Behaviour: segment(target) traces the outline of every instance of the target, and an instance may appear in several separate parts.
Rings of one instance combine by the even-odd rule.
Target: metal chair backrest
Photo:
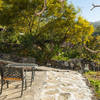
[[[23,69],[22,68],[12,67],[2,67],[1,74],[1,78],[2,76],[3,80],[21,80],[23,77]]]

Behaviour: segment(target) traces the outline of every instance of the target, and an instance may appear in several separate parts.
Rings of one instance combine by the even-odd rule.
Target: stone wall
[[[0,54],[0,60],[11,61],[11,62],[24,63],[35,63],[35,61],[36,63],[35,58],[27,57],[20,57],[15,55],[5,54]]]
[[[47,66],[58,68],[65,69],[75,70],[80,72],[83,73],[85,71],[92,70],[96,71],[100,71],[100,65],[98,65],[95,63],[86,59],[81,59],[83,58],[79,59],[75,58],[76,59],[71,59],[67,61],[55,61],[53,60],[48,63],[47,62]]]

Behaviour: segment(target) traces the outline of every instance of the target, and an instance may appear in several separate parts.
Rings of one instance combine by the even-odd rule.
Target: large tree
[[[23,33],[25,33],[21,36],[22,35],[18,35],[19,44],[23,45],[24,47],[24,51],[26,51],[22,53],[28,52],[29,55],[31,50],[35,56],[40,60],[42,59],[44,61],[51,59],[52,57],[53,56],[58,53],[58,49],[61,48],[62,44],[65,42],[70,42],[74,44],[81,43],[84,36],[84,43],[89,40],[89,38],[93,32],[93,26],[81,17],[77,17],[78,10],[75,10],[74,6],[72,4],[68,4],[67,1],[63,0],[43,0],[45,1],[39,0],[6,0],[1,3],[3,3],[2,8],[0,11],[0,24],[6,28],[12,27],[15,31],[16,34]]]

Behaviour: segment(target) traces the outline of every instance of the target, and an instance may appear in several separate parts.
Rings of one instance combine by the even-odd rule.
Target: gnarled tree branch
[[[94,8],[99,7],[100,7],[100,5],[98,5],[92,4],[93,7],[90,9],[92,11]]]
[[[44,0],[44,6],[40,12],[34,14],[37,16],[40,16],[45,10],[47,7],[47,0]]]
[[[84,44],[85,45],[83,45],[85,49],[92,53],[96,53],[94,54],[99,53],[100,53],[100,50],[96,50],[96,51],[89,48]]]

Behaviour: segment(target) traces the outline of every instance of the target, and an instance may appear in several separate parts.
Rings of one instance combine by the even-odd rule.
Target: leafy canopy
[[[75,44],[82,43],[84,37],[84,43],[88,42],[94,30],[93,26],[87,21],[81,17],[77,17],[77,13],[80,11],[74,8],[73,4],[68,4],[66,0],[62,2],[59,0],[47,0],[46,6],[44,11],[39,15],[36,14],[41,11],[42,11],[44,5],[44,1],[42,0],[2,0],[4,1],[0,0],[0,7],[3,9],[0,9],[0,25],[5,26],[7,30],[9,27],[14,30],[14,35],[12,38],[8,38],[7,42],[12,42],[11,39],[16,37],[17,41],[13,41],[17,43],[18,43],[24,47],[22,51],[24,50],[27,51],[26,55],[33,55],[39,60],[45,61],[51,59],[53,56],[58,54],[59,52],[59,50],[66,41],[66,44],[70,42],[71,43],[75,45]],[[20,35],[20,33],[23,33],[23,35]]]

